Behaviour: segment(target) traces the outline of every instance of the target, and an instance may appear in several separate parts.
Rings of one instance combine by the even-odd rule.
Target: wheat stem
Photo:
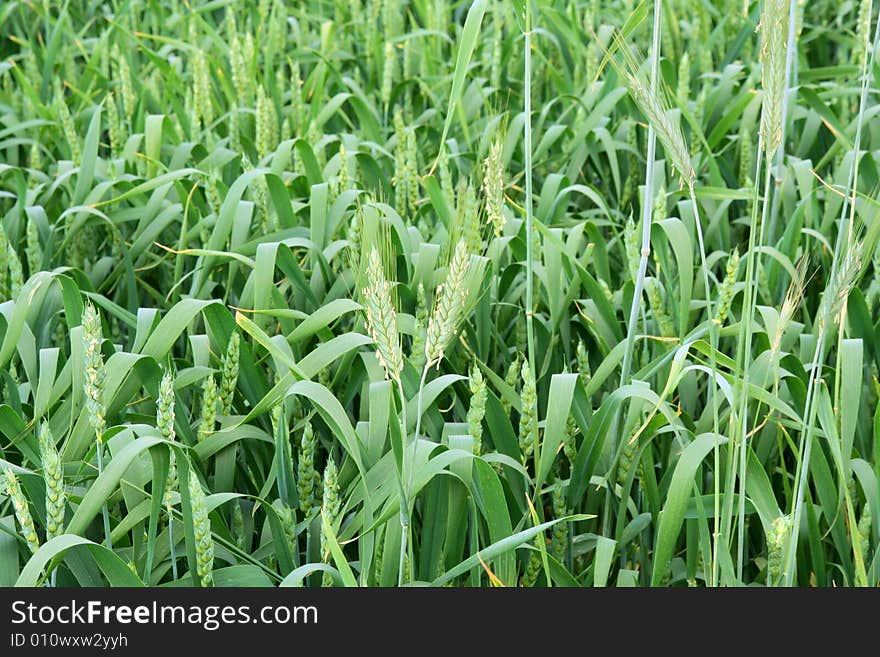
[[[525,180],[526,242],[526,318],[528,353],[527,357],[532,371],[536,371],[535,364],[533,318],[534,307],[533,294],[533,281],[534,259],[532,234],[533,230],[532,201],[532,137],[531,114],[531,79],[532,75],[531,52],[532,22],[531,3],[525,2],[524,60],[524,170]]]
[[[794,564],[797,546],[803,497],[810,460],[813,436],[813,430],[815,423],[817,408],[814,402],[815,390],[819,377],[820,362],[824,351],[825,334],[821,331],[815,347],[810,371],[804,408],[804,418],[802,422],[802,427],[805,431],[801,436],[799,450],[799,458],[795,476],[796,488],[792,514],[792,525],[785,548],[782,573],[786,587],[792,585],[794,574]]]
[[[715,440],[713,449],[714,457],[714,513],[714,530],[712,554],[712,569],[711,586],[718,586],[719,579],[718,545],[721,541],[723,534],[721,526],[721,477],[718,476],[720,472],[720,437],[718,406],[716,396],[717,374],[717,361],[716,354],[719,338],[717,325],[714,321],[711,298],[711,290],[709,282],[709,272],[700,215],[693,184],[689,184],[689,195],[694,215],[694,219],[701,259],[702,269],[706,298],[706,308],[709,325],[710,349],[710,361],[711,379],[707,386],[707,403],[711,406],[713,415],[713,431]]]
[[[403,586],[405,566],[406,545],[410,537],[411,527],[411,511],[408,493],[409,482],[405,488],[403,482],[407,472],[408,432],[406,410],[406,398],[402,384],[398,378],[398,391],[401,407],[401,436],[403,444],[401,469],[398,478],[398,492],[400,500],[400,507],[399,516],[401,527],[401,544],[398,574],[398,585]],[[416,437],[413,437],[413,450],[415,450]],[[411,482],[411,473],[407,481]]]
[[[653,122],[648,121],[645,187],[642,202],[642,213],[641,248],[632,301],[629,313],[625,348],[622,361],[620,383],[621,387],[629,383],[639,313],[646,277],[648,260],[650,253],[650,237],[654,188],[654,164],[656,148],[656,133]],[[654,5],[653,31],[651,57],[650,88],[649,93],[656,93],[658,80],[661,39],[662,0],[656,0]],[[611,518],[613,510],[611,487],[608,488],[603,516],[603,535],[609,535]],[[611,454],[616,456],[620,420],[622,413],[622,404],[616,411],[610,435],[611,441]],[[616,481],[617,460],[615,457],[609,477],[609,481]]]
[[[782,99],[780,147],[775,151],[775,169],[781,173],[785,151],[785,137],[788,125],[788,108],[793,85],[792,81],[797,75],[797,61],[795,56],[795,39],[797,8],[797,0],[789,0],[789,6],[785,66],[785,85]],[[779,196],[774,196],[773,205],[768,233],[768,237],[771,242],[775,239],[776,227],[780,204],[777,200]],[[781,184],[781,174],[777,181],[777,185]]]
[[[763,246],[769,213],[779,194],[771,196],[771,181],[774,177],[772,160],[776,160],[777,186],[781,183],[780,173],[784,154],[786,116],[788,104],[790,73],[793,65],[795,0],[767,0],[761,16],[761,51],[763,96],[761,110],[761,129],[759,133],[759,155],[756,162],[755,195],[750,222],[745,289],[737,353],[742,371],[742,378],[738,408],[739,446],[732,446],[729,484],[738,465],[738,474],[740,498],[738,509],[737,554],[737,577],[741,580],[745,557],[745,517],[744,499],[747,488],[747,452],[749,387],[751,370],[752,327],[758,292],[754,279],[761,266],[761,253],[757,250],[755,238],[757,232],[757,247]],[[756,227],[757,215],[757,182],[760,175],[762,143],[766,149],[766,171],[760,225]],[[772,240],[775,209],[770,215],[770,236]],[[732,523],[732,509],[726,524]],[[733,491],[731,487],[729,500],[731,505]]]
[[[754,284],[755,273],[760,263],[760,253],[756,251],[756,244],[763,244],[763,230],[766,223],[768,203],[772,176],[768,161],[765,177],[764,193],[760,223],[760,237],[757,218],[758,186],[754,185],[754,197],[750,222],[743,306],[740,319],[741,323],[736,354],[741,358],[742,381],[738,406],[739,434],[733,436],[739,440],[739,450],[731,453],[739,460],[739,471],[738,475],[740,496],[738,523],[737,554],[737,575],[741,580],[744,556],[744,536],[746,480],[748,451],[746,441],[748,421],[748,387],[750,379],[751,351],[754,311],[756,306],[758,286]],[[730,469],[729,491],[733,490],[733,473],[736,469],[736,464],[732,458]],[[763,157],[759,156],[756,160],[755,181],[759,179]],[[762,135],[758,135],[758,152],[761,153]],[[730,515],[732,522],[732,509]]]
[[[846,308],[844,291],[853,281],[848,279],[846,267],[852,268],[851,258],[858,257],[857,248],[853,244],[854,203],[849,208],[850,192],[854,195],[857,181],[858,155],[862,131],[864,108],[871,76],[868,72],[873,70],[875,53],[880,39],[880,19],[876,25],[870,58],[865,58],[866,64],[862,71],[863,75],[856,135],[853,147],[853,156],[849,171],[845,197],[841,209],[840,222],[828,285],[824,293],[819,312],[819,333],[811,365],[799,451],[801,457],[798,463],[796,479],[797,485],[792,514],[792,530],[788,540],[784,564],[784,584],[792,587],[794,579],[797,546],[805,487],[810,461],[814,428],[817,410],[814,398],[822,362],[825,355],[825,342],[828,322],[833,319],[843,323]],[[834,304],[840,304],[839,314],[833,311]],[[847,243],[846,254],[843,250],[843,242]]]

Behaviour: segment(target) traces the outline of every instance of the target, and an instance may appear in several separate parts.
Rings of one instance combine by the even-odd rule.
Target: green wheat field
[[[528,587],[879,586],[880,582],[880,249],[879,3],[868,0],[475,0],[211,0],[9,0],[0,14],[0,586],[393,586]]]

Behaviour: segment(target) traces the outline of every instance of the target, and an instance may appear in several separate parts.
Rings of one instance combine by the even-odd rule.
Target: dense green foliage
[[[186,2],[9,1],[0,8],[0,488],[0,584],[286,586],[878,585],[880,581],[880,417],[877,413],[880,318],[878,183],[875,2],[704,0],[476,0]]]

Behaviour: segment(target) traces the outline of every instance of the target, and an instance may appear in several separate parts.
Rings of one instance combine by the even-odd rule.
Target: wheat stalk
[[[202,587],[212,586],[213,580],[214,544],[206,497],[194,471],[189,471],[188,487],[192,512],[192,520],[195,542],[196,564],[196,573],[199,582]]]
[[[7,243],[7,249],[6,258],[8,265],[8,270],[9,296],[13,299],[17,299],[20,293],[24,283],[24,276],[22,262],[17,252],[11,243]]]
[[[232,333],[222,364],[218,403],[218,413],[223,416],[231,415],[239,372],[240,344],[240,336],[237,331]]]
[[[620,34],[614,36],[614,47],[622,53],[622,63],[607,50],[607,59],[622,77],[634,101],[652,128],[684,185],[688,186],[692,184],[695,174],[690,157],[690,152],[682,132],[679,118],[675,110],[671,108],[665,88],[652,81],[655,74],[655,68],[652,62],[650,79],[646,74],[641,64],[628,45],[623,40]]]
[[[6,491],[12,503],[14,513],[21,529],[21,534],[24,538],[31,553],[36,553],[40,546],[40,542],[37,534],[32,516],[29,508],[27,499],[22,491],[20,484],[17,477],[10,467],[4,468],[4,475],[6,487]]]
[[[43,250],[40,241],[39,229],[35,220],[29,216],[27,220],[26,229],[26,244],[25,253],[29,276],[32,276],[40,270],[43,257]]]
[[[89,421],[95,433],[98,477],[103,473],[103,434],[106,426],[104,392],[105,369],[101,347],[103,340],[103,333],[100,318],[92,303],[86,303],[82,318],[84,363],[85,375],[84,390]],[[105,502],[102,510],[106,547],[111,548],[109,511]]]
[[[471,395],[467,415],[468,430],[474,441],[474,453],[478,455],[482,454],[482,442],[483,428],[482,423],[485,415],[488,392],[487,386],[481,371],[475,364],[471,369],[469,388]]]
[[[376,355],[385,372],[386,378],[396,383],[401,407],[400,427],[402,435],[406,438],[408,430],[406,419],[406,399],[401,378],[403,367],[403,358],[398,328],[397,314],[392,303],[390,284],[387,280],[378,250],[373,245],[368,259],[366,271],[366,285],[362,291],[362,304],[364,308],[367,330],[376,345]],[[403,564],[410,525],[410,511],[407,491],[403,484],[407,467],[407,450],[404,450],[403,458],[396,471],[400,509],[399,514],[402,531],[400,555],[399,583],[403,581]]]
[[[786,586],[790,586],[793,582],[802,507],[810,461],[817,410],[816,391],[821,373],[821,364],[825,354],[826,339],[834,323],[841,321],[846,301],[860,274],[862,244],[857,242],[842,254],[840,264],[832,274],[821,301],[816,322],[818,332],[809,374],[806,396],[801,424],[801,437],[798,451],[800,455],[795,475],[796,491],[792,504],[792,526],[785,552],[783,572]]]
[[[213,374],[209,374],[205,379],[202,390],[200,419],[198,425],[197,439],[200,444],[213,434],[215,426],[218,402],[218,396],[216,383]]]
[[[784,117],[784,105],[786,89],[786,57],[788,37],[788,9],[790,0],[765,0],[759,26],[761,37],[760,57],[763,95],[760,131],[766,150],[768,162],[775,154],[781,143]]]
[[[170,367],[164,373],[159,386],[158,396],[156,402],[156,426],[163,438],[168,441],[173,442],[176,436],[175,425],[175,410],[174,373]],[[177,568],[173,525],[174,521],[172,510],[173,506],[172,495],[177,485],[177,477],[176,458],[174,450],[169,450],[169,469],[168,476],[163,494],[163,502],[168,520],[168,527],[169,549],[172,568],[174,578],[177,579]]]
[[[503,144],[499,133],[490,145],[489,153],[484,161],[484,174],[482,188],[485,200],[487,220],[492,225],[496,238],[501,236],[505,225],[504,208],[504,176],[502,158],[502,150]]]
[[[320,478],[314,464],[317,447],[317,438],[310,422],[307,422],[303,431],[297,463],[297,486],[299,507],[304,517],[308,517],[316,504],[316,498],[315,494],[320,484]]]
[[[325,468],[323,480],[322,513],[329,526],[335,526],[340,513],[342,503],[339,492],[338,473],[334,460],[330,457]],[[329,548],[322,526],[321,539],[321,553],[323,561],[329,558]],[[333,583],[328,573],[324,573],[322,586],[327,587]]]
[[[196,49],[193,55],[192,64],[193,88],[193,110],[194,114],[193,131],[198,131],[200,121],[202,128],[207,129],[214,119],[213,106],[211,99],[211,84],[209,68],[203,49]]]
[[[425,367],[429,368],[437,364],[442,360],[445,350],[455,335],[468,303],[468,289],[465,284],[469,269],[470,259],[466,241],[463,237],[457,243],[450,261],[445,281],[437,288],[433,310],[428,323],[425,350],[426,363]]]
[[[274,104],[265,91],[262,85],[257,88],[256,117],[256,143],[258,155],[261,161],[276,149],[278,141],[278,125],[276,112]]]
[[[519,425],[519,446],[523,465],[535,453],[538,443],[538,424],[537,391],[535,377],[527,361],[525,361],[521,368],[522,388],[520,399],[521,407]]]
[[[46,492],[46,539],[50,540],[64,533],[66,502],[66,495],[64,489],[62,463],[48,424],[43,422],[39,430],[39,445]]]
[[[103,339],[101,321],[92,303],[86,303],[82,318],[85,377],[84,388],[89,421],[96,434],[96,440],[99,447],[103,442],[103,433],[106,426],[105,409],[103,397],[105,376],[103,356],[101,350],[101,346]]]
[[[366,273],[367,284],[362,293],[367,329],[377,348],[377,356],[386,373],[386,378],[398,382],[404,365],[397,324],[397,315],[392,303],[390,285],[385,276],[384,270],[378,250],[374,246],[370,252]]]

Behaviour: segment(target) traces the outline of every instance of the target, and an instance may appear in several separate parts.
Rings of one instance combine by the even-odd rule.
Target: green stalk
[[[859,154],[867,96],[874,68],[875,54],[880,36],[880,18],[875,27],[874,43],[870,50],[870,57],[864,58],[856,136],[853,148],[853,156],[850,167],[848,188],[852,188],[853,201],[849,205],[850,215],[847,224],[847,240],[848,248],[852,247],[852,232],[855,221],[855,204],[854,200],[858,178],[858,170],[860,161]],[[856,573],[856,581],[862,586],[868,586],[864,560],[859,543],[856,539],[854,543],[854,557]],[[844,338],[844,330],[847,305],[844,301],[839,326],[836,372],[840,373],[842,369],[842,350],[840,346]],[[844,492],[850,527],[855,527],[857,524],[851,498],[845,486]],[[841,376],[837,375],[836,379],[835,392],[835,411],[840,408]],[[872,15],[873,3],[869,2],[868,17]],[[849,199],[848,195],[844,202],[844,210]],[[848,459],[850,455],[844,454],[843,458]]]
[[[859,540],[855,538],[855,530],[851,529],[853,536],[852,546],[853,551],[855,575],[854,579],[858,586],[867,587],[868,583],[864,560]],[[848,486],[845,483],[842,487],[844,496],[844,508],[847,518],[847,523],[850,528],[856,528],[858,524]],[[841,345],[844,339],[845,329],[845,324],[842,319],[838,326],[837,349],[836,353],[835,372],[842,373],[842,360],[843,352]],[[834,392],[834,405],[833,409],[834,417],[839,420],[841,416],[839,411],[841,402],[841,385],[842,377],[838,375],[835,379]],[[848,459],[848,454],[841,454],[844,461]],[[841,313],[846,314],[846,303]],[[844,479],[845,472],[841,472],[841,479]],[[838,431],[842,430],[839,425]]]
[[[400,500],[400,508],[399,515],[401,527],[401,542],[399,558],[398,586],[402,586],[404,578],[404,569],[407,545],[411,530],[411,512],[408,492],[412,479],[412,467],[410,471],[407,486],[404,488],[403,479],[407,472],[407,440],[408,434],[406,416],[406,399],[400,378],[397,379],[399,397],[401,401],[401,427],[403,444],[401,474],[398,478],[398,493]],[[415,459],[415,447],[418,434],[418,425],[413,442],[413,462]],[[419,407],[421,403],[421,393],[425,374],[423,371],[422,382],[419,389]]]
[[[536,373],[535,367],[533,317],[533,268],[532,237],[533,227],[532,204],[532,139],[531,116],[531,45],[532,27],[531,2],[527,0],[525,4],[525,20],[524,43],[525,50],[524,63],[524,155],[526,230],[526,317],[528,356],[530,368]]]
[[[737,349],[738,358],[742,358],[741,368],[744,373],[738,407],[740,426],[739,442],[739,493],[737,539],[737,577],[741,582],[745,557],[745,504],[747,468],[748,405],[752,343],[752,327],[758,292],[754,282],[754,275],[760,268],[760,252],[755,251],[754,235],[756,230],[755,220],[757,215],[757,184],[760,174],[762,143],[763,135],[759,135],[758,151],[759,155],[756,162],[755,194],[750,225],[746,280],[744,303]],[[797,3],[793,0],[789,4],[786,46],[785,77],[785,90],[782,96],[782,119],[779,145],[775,152],[767,155],[767,166],[757,247],[763,246],[765,239],[765,228],[768,222],[768,208],[770,208],[769,237],[772,243],[774,236],[780,198],[779,194],[771,195],[771,178],[775,178],[777,190],[781,184],[788,110],[792,73],[795,66],[795,28]],[[731,465],[731,484],[736,462],[735,458]]]
[[[758,223],[758,187],[757,182],[761,171],[763,138],[759,135],[755,177],[754,194],[749,230],[749,238],[743,306],[736,352],[739,366],[742,372],[741,393],[738,403],[739,435],[739,450],[737,458],[739,463],[739,485],[740,499],[738,507],[737,576],[741,580],[744,555],[744,522],[745,510],[747,447],[746,439],[748,427],[748,390],[750,374],[754,313],[757,302],[758,287],[754,281],[756,272],[760,266],[760,254],[756,249],[764,240],[764,228],[767,222],[772,175],[769,157],[767,163],[760,221]],[[733,474],[736,470],[737,462],[732,459],[730,469],[730,490],[733,490]],[[729,519],[732,523],[732,509]],[[736,439],[736,427],[733,435]]]
[[[721,526],[721,480],[718,474],[720,470],[720,439],[718,410],[715,394],[717,371],[716,352],[719,340],[718,329],[713,317],[711,298],[711,289],[709,283],[709,274],[699,208],[695,195],[693,182],[689,181],[689,195],[692,206],[701,259],[706,299],[706,308],[709,325],[710,347],[710,362],[711,378],[707,387],[707,401],[711,406],[713,414],[713,429],[715,440],[714,449],[714,525],[711,586],[717,586],[719,577],[718,544],[722,535]]]
[[[112,550],[112,545],[108,506],[106,500],[102,506],[102,513],[103,525],[105,536],[105,544],[108,549]],[[102,437],[100,434],[97,436],[96,447],[98,474],[99,479],[103,471],[103,444]]]
[[[819,378],[818,374],[824,351],[825,333],[823,329],[819,335],[812,360],[805,403],[804,419],[802,423],[802,432],[800,440],[799,451],[800,456],[796,470],[795,479],[797,485],[793,505],[791,531],[787,539],[785,555],[783,565],[783,574],[785,586],[792,586],[794,571],[794,564],[797,546],[804,491],[809,467],[815,421],[817,410],[814,401],[816,384]]]
[[[173,580],[178,580],[178,572],[176,554],[173,527],[174,518],[171,507],[167,508],[168,514],[168,521],[169,549],[172,571]]]
[[[187,225],[189,210],[189,202],[191,198],[191,192],[187,202],[182,220],[180,226],[180,230],[177,245],[177,253],[174,254],[174,281],[182,281],[183,277],[184,257],[182,252],[185,248],[188,237],[188,230]],[[181,297],[178,284],[171,289],[165,299],[171,300],[173,293],[178,301]],[[192,191],[196,190],[194,186]]]
[[[425,363],[420,380],[417,396],[417,413],[414,437],[412,443],[412,462],[415,463],[416,449],[417,443],[420,431],[422,411],[422,406],[423,392],[430,363]],[[401,558],[399,578],[403,578],[403,569],[406,546],[402,539],[400,559]],[[411,467],[408,474],[406,490],[410,491],[412,487],[413,475],[414,468]],[[407,518],[411,517],[413,510],[407,506]],[[407,519],[406,529],[410,530],[410,525]]]
[[[641,212],[642,229],[640,258],[628,320],[626,342],[621,367],[620,387],[629,384],[639,314],[651,245],[650,240],[654,186],[654,164],[656,148],[656,134],[653,123],[649,121],[648,125],[645,186]],[[660,60],[662,0],[655,0],[654,9],[653,30],[651,56],[650,93],[656,93]],[[608,536],[613,511],[612,496],[613,484],[609,484],[603,516],[603,535]],[[616,455],[618,442],[619,426],[623,408],[621,404],[616,411],[610,434],[612,457]],[[617,461],[615,457],[609,476],[609,482],[616,481]]]
[[[805,409],[805,421],[809,423],[802,427],[805,433],[801,435],[800,452],[802,456],[798,465],[796,481],[797,485],[792,514],[792,529],[788,541],[784,564],[784,580],[786,586],[792,586],[794,578],[794,568],[804,492],[809,466],[816,412],[814,398],[818,375],[824,355],[825,329],[828,321],[824,321],[820,332],[812,362]],[[855,217],[855,203],[848,205],[850,200],[850,189],[854,197],[856,189],[859,154],[865,107],[876,50],[880,36],[880,19],[875,26],[874,44],[862,70],[862,84],[856,134],[853,147],[853,156],[850,166],[844,199],[841,209],[840,228],[838,232],[829,280],[833,284],[840,266],[844,241],[848,249],[852,248],[853,228]],[[841,315],[845,315],[845,305]],[[840,323],[845,320],[841,316]]]

